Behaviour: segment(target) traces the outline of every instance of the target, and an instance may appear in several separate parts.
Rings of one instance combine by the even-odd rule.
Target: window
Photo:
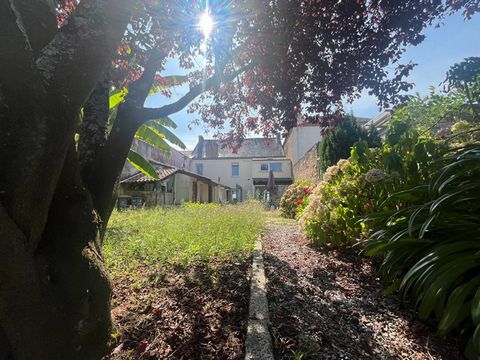
[[[173,193],[174,185],[174,181],[175,177],[173,176],[171,176],[167,179],[166,184],[166,192],[169,193]]]
[[[232,176],[239,176],[239,164],[232,164],[231,166]]]
[[[270,170],[274,172],[282,172],[282,163],[270,163]]]
[[[197,163],[196,166],[196,173],[200,175],[203,175],[203,164],[201,163]]]
[[[266,163],[262,163],[260,166],[261,171],[268,171],[268,164]]]

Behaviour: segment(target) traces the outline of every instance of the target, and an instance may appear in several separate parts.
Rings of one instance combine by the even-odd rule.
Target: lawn
[[[115,274],[130,270],[141,265],[154,265],[165,264],[174,265],[181,264],[186,265],[193,261],[206,260],[230,260],[237,257],[243,257],[253,249],[254,240],[262,231],[264,224],[264,218],[262,208],[257,204],[253,202],[237,205],[201,204],[190,203],[178,208],[165,209],[161,208],[113,212],[107,231],[104,249],[107,267]]]
[[[187,204],[177,208],[165,209],[159,208],[114,212],[107,230],[104,252],[107,266],[113,278],[113,317],[116,329],[112,343],[112,353],[105,359],[136,359],[141,358],[164,359],[198,358],[205,359],[242,359],[244,355],[244,344],[248,314],[250,257],[255,240],[264,229],[265,214],[260,205],[252,201],[236,205],[200,204]]]

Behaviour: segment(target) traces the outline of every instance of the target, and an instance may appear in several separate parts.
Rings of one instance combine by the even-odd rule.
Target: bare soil
[[[241,262],[233,263],[198,263],[187,266],[164,269],[140,268],[137,274],[114,278],[113,317],[119,335],[113,344],[111,354],[104,359],[218,359],[239,360],[244,358],[244,346],[248,316],[249,284],[249,269],[251,265],[251,257]]]
[[[383,285],[375,272],[371,261],[358,255],[358,250],[343,251],[328,249],[314,249],[306,238],[300,233],[296,223],[270,224],[264,240],[264,257],[266,269],[268,296],[276,359],[463,359],[453,341],[439,338],[434,335],[434,327],[418,320],[414,312],[404,307],[398,298],[382,296]]]

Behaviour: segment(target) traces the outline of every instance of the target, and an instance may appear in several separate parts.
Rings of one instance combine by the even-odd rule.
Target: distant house
[[[160,206],[177,205],[187,201],[194,202],[226,202],[231,200],[231,190],[229,187],[216,182],[211,179],[171,165],[159,163],[151,159],[151,162],[155,169],[158,175],[158,179],[152,178],[138,172],[122,180],[121,179],[118,200],[118,207],[121,208],[146,206],[148,207],[162,205]]]
[[[280,140],[276,138],[250,138],[244,139],[240,147],[235,151],[219,140],[211,139],[205,139],[200,135],[198,142],[193,150],[190,165],[191,171],[215,180],[230,187],[232,191],[232,199],[242,201],[253,196],[258,197],[266,190],[270,169],[273,173],[278,193],[283,193],[287,186],[293,182],[291,160],[286,157]]]
[[[214,139],[205,139],[199,135],[198,142],[192,151],[179,151],[172,149],[168,154],[141,141],[134,141],[135,149],[155,166],[159,175],[159,180],[149,178],[127,163],[121,176],[120,195],[119,202],[127,206],[136,206],[143,204],[149,206],[178,204],[183,201],[208,202],[243,201],[250,197],[262,197],[266,189],[270,171],[272,171],[278,197],[296,179],[304,179],[319,180],[318,151],[322,128],[317,124],[304,123],[300,116],[297,126],[290,128],[283,144],[279,138],[245,138],[240,147],[235,151],[222,141]],[[387,111],[372,119],[355,118],[361,126],[374,126],[383,134],[391,114]]]
[[[388,123],[391,119],[392,115],[390,110],[386,110],[381,113],[367,122],[365,125],[366,127],[373,126],[376,128],[380,136],[380,137],[384,138],[387,131],[387,127]]]

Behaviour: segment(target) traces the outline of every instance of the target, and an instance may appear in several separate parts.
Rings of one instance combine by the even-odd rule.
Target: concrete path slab
[[[266,282],[263,259],[262,242],[261,237],[256,240],[253,256],[252,274],[251,283],[251,292],[249,310],[249,320],[247,332],[245,360],[274,360],[272,348],[272,341],[269,329],[269,318],[268,305],[266,293]]]

